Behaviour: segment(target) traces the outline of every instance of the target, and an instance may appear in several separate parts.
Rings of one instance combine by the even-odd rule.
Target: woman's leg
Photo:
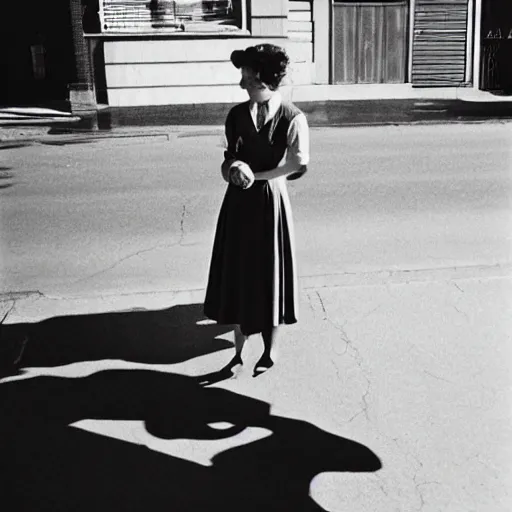
[[[243,348],[248,336],[243,334],[239,325],[236,325],[234,330],[235,336],[235,354],[232,358],[226,365],[216,372],[198,377],[198,381],[201,386],[206,386],[229,379],[235,378],[241,373],[243,362],[241,356]]]
[[[274,365],[273,357],[275,358],[276,341],[278,336],[279,328],[278,326],[273,326],[262,331],[262,335],[264,346],[264,351],[260,359],[256,364],[254,371],[255,376],[256,376],[270,368]]]
[[[242,351],[245,343],[248,338],[248,336],[242,333],[240,325],[235,325],[234,333],[235,337],[235,354],[234,361],[239,361],[239,364],[242,364]]]
[[[279,330],[279,326],[273,326],[263,331],[262,334],[264,345],[264,352],[263,356],[270,358],[273,354],[275,352],[277,339]]]

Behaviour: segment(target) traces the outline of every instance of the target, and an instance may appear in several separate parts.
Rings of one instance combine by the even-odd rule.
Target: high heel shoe
[[[258,360],[258,361],[255,366],[254,369],[253,377],[256,377],[267,371],[274,366],[274,362],[271,358],[270,356],[264,355]]]

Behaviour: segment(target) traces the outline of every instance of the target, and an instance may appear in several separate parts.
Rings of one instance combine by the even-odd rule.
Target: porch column
[[[480,89],[481,63],[481,36],[482,14],[482,0],[475,0],[474,11],[474,22],[473,29],[474,33],[473,42],[473,81],[472,86],[476,89]]]
[[[334,59],[332,52],[333,27],[331,25],[332,0],[314,0],[312,6],[313,12],[314,32],[313,30],[314,37],[313,42],[314,48],[315,84],[327,84],[331,83],[332,63]]]
[[[70,98],[71,108],[73,112],[90,112],[96,110],[96,101],[94,92],[88,46],[85,39],[82,22],[82,5],[81,0],[69,0],[70,15],[75,58],[76,78],[76,83],[70,84]]]

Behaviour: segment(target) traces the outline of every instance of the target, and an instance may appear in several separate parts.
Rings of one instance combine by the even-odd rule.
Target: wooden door
[[[337,84],[402,83],[406,82],[407,56],[408,5],[406,0],[396,1],[366,2],[335,2],[333,16],[333,82]]]

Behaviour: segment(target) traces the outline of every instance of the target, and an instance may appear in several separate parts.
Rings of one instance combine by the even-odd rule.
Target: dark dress
[[[298,302],[296,265],[294,251],[294,238],[291,208],[286,185],[286,178],[256,181],[246,190],[229,183],[220,211],[214,242],[204,309],[205,315],[221,324],[240,324],[241,330],[246,335],[258,333],[273,326],[296,323]],[[225,157],[238,159],[247,163],[255,174],[276,168],[286,154],[288,129],[293,118],[302,112],[291,103],[283,102],[274,117],[258,132],[255,127],[250,114],[249,101],[236,106],[229,112],[226,122],[227,149]]]

